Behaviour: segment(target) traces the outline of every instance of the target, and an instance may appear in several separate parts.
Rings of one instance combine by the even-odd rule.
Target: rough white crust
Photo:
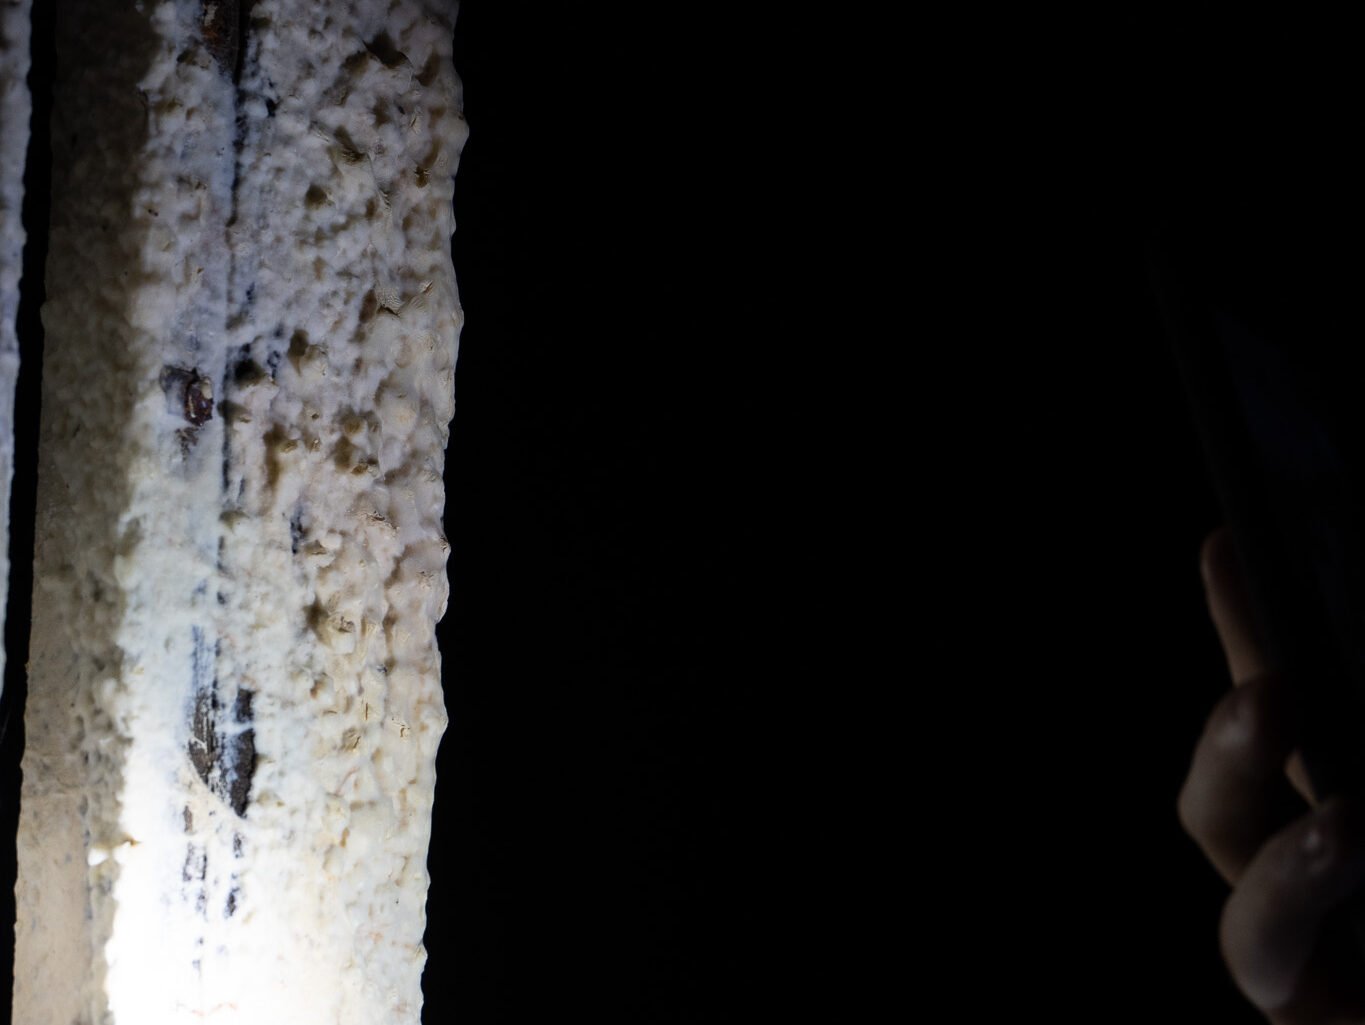
[[[26,78],[29,68],[30,0],[0,0],[0,691],[3,687],[5,656],[3,641],[9,566],[9,511],[14,449],[13,406],[19,361],[16,322],[25,235],[22,224],[23,177],[28,140],[31,103]]]
[[[445,725],[434,626],[446,607],[442,469],[461,316],[450,257],[453,176],[465,133],[450,49],[455,5],[434,0],[258,0],[235,41],[219,4],[190,0],[135,5],[63,0],[57,12],[59,68],[54,115],[54,175],[30,684],[21,828],[14,1019],[40,1025],[206,1021],[264,1025],[415,1025],[420,1019],[426,869],[436,750]]]

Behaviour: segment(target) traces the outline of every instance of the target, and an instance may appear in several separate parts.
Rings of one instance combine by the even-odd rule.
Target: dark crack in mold
[[[239,60],[240,20],[238,0],[201,0],[201,32],[205,47],[223,72],[236,78]]]

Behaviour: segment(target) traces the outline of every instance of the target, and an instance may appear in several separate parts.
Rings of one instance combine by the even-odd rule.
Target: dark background
[[[426,984],[428,1021],[516,1022],[577,1011],[598,1020],[649,1022],[745,1021],[757,1014],[762,872],[756,858],[766,748],[758,702],[779,687],[775,660],[759,657],[767,617],[760,501],[772,473],[765,393],[782,379],[762,365],[783,346],[772,306],[765,228],[772,191],[759,160],[767,120],[748,109],[760,101],[762,63],[745,67],[748,25],[721,17],[705,27],[683,16],[564,5],[464,4],[456,30],[456,59],[471,133],[456,180],[455,264],[466,316],[457,376],[457,410],[447,467],[452,599],[442,631],[451,726],[440,757]]]

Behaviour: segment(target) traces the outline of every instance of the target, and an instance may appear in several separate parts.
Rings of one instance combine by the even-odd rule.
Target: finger
[[[1247,593],[1230,534],[1226,527],[1220,527],[1207,536],[1201,551],[1201,573],[1204,579],[1209,610],[1222,645],[1233,682],[1240,685],[1270,671],[1267,656],[1258,640]],[[1285,767],[1294,789],[1309,803],[1315,802],[1316,798],[1300,755],[1296,752],[1290,756]]]
[[[1232,976],[1243,993],[1276,1021],[1322,1021],[1326,1018],[1309,1018],[1302,1009],[1324,1005],[1322,987],[1331,983],[1323,967],[1323,957],[1341,955],[1320,944],[1327,915],[1342,904],[1365,882],[1365,816],[1356,804],[1335,797],[1273,836],[1250,862],[1224,908],[1220,929],[1222,950]],[[1317,951],[1317,971],[1308,970]]]
[[[1229,691],[1215,708],[1196,747],[1189,772],[1179,796],[1177,809],[1182,825],[1228,882],[1235,883],[1267,839],[1307,810],[1304,800],[1294,793],[1284,775],[1285,764],[1296,738],[1294,692],[1279,675],[1262,676]]]
[[[1248,594],[1230,535],[1226,527],[1220,527],[1206,538],[1201,551],[1201,571],[1205,584],[1208,606],[1225,654],[1233,681],[1239,685],[1267,672],[1269,668],[1264,648],[1258,640]]]

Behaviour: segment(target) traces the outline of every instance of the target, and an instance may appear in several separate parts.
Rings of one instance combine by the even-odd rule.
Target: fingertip
[[[1228,547],[1228,533],[1225,525],[1220,525],[1207,535],[1201,546],[1199,563],[1201,575],[1206,586],[1211,586],[1222,568],[1226,563]]]
[[[1299,989],[1305,968],[1320,939],[1327,916],[1357,893],[1365,879],[1365,809],[1359,802],[1333,797],[1268,842],[1257,855],[1226,903],[1220,926],[1220,941],[1227,964],[1242,991],[1262,1010],[1273,1011],[1285,1007]]]
[[[1224,526],[1211,533],[1203,544],[1200,561],[1208,610],[1222,645],[1233,682],[1240,686],[1271,668],[1260,640],[1241,565],[1229,530]]]

